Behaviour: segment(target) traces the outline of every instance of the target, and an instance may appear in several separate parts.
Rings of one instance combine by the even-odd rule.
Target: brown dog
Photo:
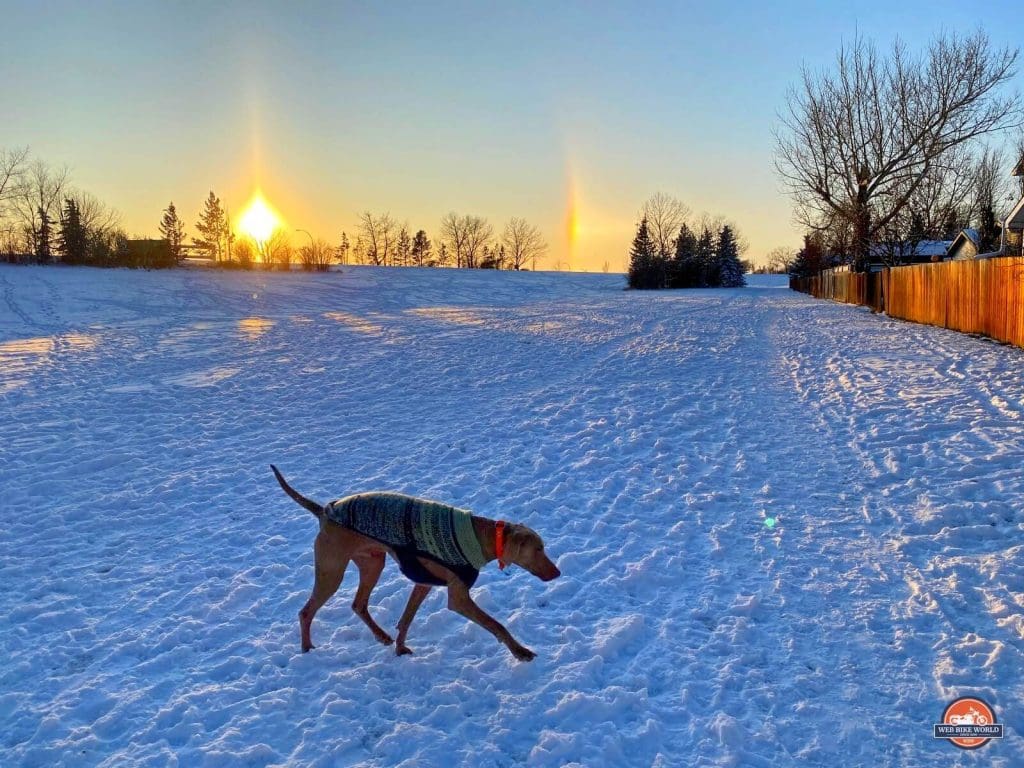
[[[469,592],[480,566],[497,558],[500,567],[513,562],[545,582],[559,577],[560,571],[545,553],[543,541],[537,533],[525,526],[482,518],[448,506],[398,494],[364,494],[321,505],[297,493],[272,464],[271,468],[286,493],[320,520],[320,530],[315,541],[315,582],[310,598],[299,613],[302,651],[312,650],[311,627],[314,616],[338,589],[349,562],[354,560],[359,570],[359,584],[351,607],[382,644],[392,644],[392,638],[374,621],[368,610],[369,598],[385,565],[385,553],[397,561],[404,574],[416,583],[397,627],[396,653],[402,655],[413,653],[406,643],[407,634],[417,610],[433,586],[445,586],[448,591],[448,607],[489,631],[520,661],[531,661],[536,654],[519,643],[504,626],[480,608],[473,600]],[[446,526],[453,535],[444,539]]]

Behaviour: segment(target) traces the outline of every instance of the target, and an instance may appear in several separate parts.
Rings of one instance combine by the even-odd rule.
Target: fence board
[[[790,278],[790,288],[819,298],[867,306],[896,318],[944,327],[963,332],[983,334],[1024,348],[1024,257],[1001,257],[992,259],[953,261],[897,267],[877,273],[856,273],[843,269],[827,270],[809,278]]]

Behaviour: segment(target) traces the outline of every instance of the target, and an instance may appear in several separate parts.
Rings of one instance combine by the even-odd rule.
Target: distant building
[[[962,230],[952,242],[947,252],[946,258],[956,260],[974,259],[979,254],[981,238],[979,232],[972,228],[967,228]]]

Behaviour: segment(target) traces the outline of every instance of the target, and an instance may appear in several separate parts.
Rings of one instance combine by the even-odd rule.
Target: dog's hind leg
[[[421,604],[431,590],[431,586],[423,584],[416,584],[413,589],[398,625],[398,635],[396,641],[396,655],[412,654],[413,652],[405,643],[408,631]]]
[[[299,613],[302,652],[306,652],[314,648],[311,638],[311,624],[317,612],[337,590],[341,583],[349,561],[348,557],[340,553],[337,547],[333,546],[322,531],[317,537],[314,544],[315,566],[315,581],[311,596]]]
[[[370,594],[376,585],[386,562],[383,551],[379,553],[372,552],[356,556],[355,561],[359,569],[359,585],[352,606],[353,611],[369,628],[380,643],[390,645],[394,640],[374,620],[370,614],[368,608]]]

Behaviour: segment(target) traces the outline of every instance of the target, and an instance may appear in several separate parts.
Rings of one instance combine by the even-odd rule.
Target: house
[[[976,257],[980,251],[981,239],[979,232],[975,229],[971,228],[967,228],[962,230],[952,242],[946,254],[946,259],[961,260],[972,259]]]
[[[1002,222],[1003,230],[1000,248],[997,252],[985,254],[979,254],[980,257],[1003,255],[1008,256],[1024,256],[1024,156],[1022,156],[1011,173],[1019,179],[1021,197],[1010,210],[1008,214]]]
[[[998,250],[982,252],[981,237],[977,230],[964,228],[950,244],[946,258],[957,260],[1003,256],[1022,256],[1022,241],[1024,241],[1024,157],[1022,157],[1011,174],[1019,179],[1021,196],[1002,221],[1002,233]]]
[[[878,271],[885,266],[904,265],[935,262],[945,260],[948,250],[954,245],[955,240],[922,240],[918,241],[897,241],[879,242],[870,246],[867,264],[868,271]]]
[[[1024,155],[1013,170],[1013,175],[1019,179],[1021,196],[1004,221],[1005,242],[1004,243],[1005,255],[1024,256]]]

